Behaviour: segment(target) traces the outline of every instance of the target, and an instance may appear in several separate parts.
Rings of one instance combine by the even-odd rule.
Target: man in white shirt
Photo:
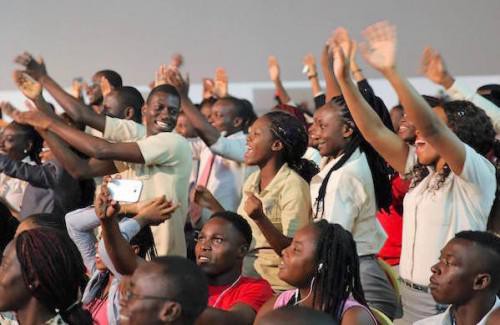
[[[489,316],[496,310],[500,308],[500,299],[496,296],[500,288],[500,238],[492,233],[477,231],[464,231],[456,234],[454,238],[448,242],[441,252],[440,260],[431,269],[433,274],[430,278],[430,283],[429,287],[432,295],[436,302],[443,304],[451,304],[444,313],[421,320],[415,323],[419,325],[434,325],[473,324],[486,325]]]

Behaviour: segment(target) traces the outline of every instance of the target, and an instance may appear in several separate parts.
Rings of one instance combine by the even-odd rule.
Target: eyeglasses
[[[129,289],[124,292],[123,297],[125,301],[136,300],[144,300],[148,299],[153,300],[168,300],[173,301],[171,298],[167,297],[162,297],[146,295],[142,295],[134,293]]]
[[[207,238],[201,235],[200,232],[195,232],[195,236],[194,238],[195,242],[199,243],[202,245],[209,241],[211,246],[216,246],[214,247],[220,246],[224,243],[225,239],[221,237],[220,236],[216,237]]]

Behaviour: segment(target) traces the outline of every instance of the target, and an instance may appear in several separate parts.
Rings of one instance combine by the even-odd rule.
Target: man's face
[[[213,105],[209,120],[209,122],[220,132],[225,131],[229,133],[233,133],[234,127],[233,123],[234,121],[234,108],[232,104],[228,101],[224,100],[219,100]]]
[[[100,81],[101,75],[94,75],[92,78],[92,82],[88,87],[86,91],[87,96],[89,100],[89,105],[98,105],[102,102],[103,98],[103,97],[100,85]]]
[[[138,267],[130,279],[125,294],[120,295],[120,323],[131,325],[156,324],[162,324],[160,317],[161,310],[168,299],[162,299],[162,297],[166,297],[167,293],[161,290],[162,286],[158,286],[158,277],[155,273],[155,265],[150,263],[144,263]]]
[[[116,92],[117,91],[112,91],[111,93],[104,97],[103,102],[103,111],[102,113],[115,118],[125,119],[126,109],[128,107],[124,107],[121,103]]]
[[[180,97],[162,92],[158,92],[152,96],[147,104],[145,112],[148,135],[154,135],[163,132],[171,132],[175,128],[180,109]]]
[[[465,302],[473,296],[474,292],[474,283],[476,276],[479,272],[478,263],[481,259],[478,250],[474,248],[474,244],[468,241],[461,239],[453,239],[443,248],[438,263],[431,267],[432,275],[430,278],[430,287],[432,296],[438,303],[445,304],[460,304]]]
[[[199,234],[195,248],[196,260],[197,265],[210,277],[219,275],[241,266],[241,262],[246,251],[243,247],[245,245],[243,240],[236,229],[227,221],[221,218],[214,217],[210,219],[203,227]]]

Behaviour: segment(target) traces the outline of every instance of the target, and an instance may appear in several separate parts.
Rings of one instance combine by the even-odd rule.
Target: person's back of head
[[[115,90],[117,98],[122,109],[126,109],[129,108],[133,110],[133,114],[129,114],[125,113],[125,114],[130,115],[132,120],[140,124],[142,120],[142,108],[145,103],[141,93],[135,88],[130,86],[125,86]]]
[[[332,325],[339,324],[331,316],[323,312],[310,308],[298,306],[287,306],[282,308],[276,309],[266,314],[255,323],[258,325]]]
[[[105,77],[106,78],[113,89],[117,89],[122,87],[123,85],[122,77],[116,71],[108,69],[104,69],[97,72],[93,75],[95,76],[99,79],[103,77]]]

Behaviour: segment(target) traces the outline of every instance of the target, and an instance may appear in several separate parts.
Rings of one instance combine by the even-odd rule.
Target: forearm
[[[121,234],[119,225],[115,217],[101,220],[102,238],[107,255],[117,272],[123,275],[131,275],[135,270],[137,266],[137,257],[134,253],[128,241]]]
[[[319,81],[317,73],[315,75],[308,77],[310,82],[313,98],[314,97],[318,96],[322,91]]]
[[[402,105],[405,109],[405,113],[407,116],[408,120],[412,122],[423,137],[426,138],[431,137],[440,131],[444,123],[441,121],[431,109],[424,99],[414,88],[407,79],[402,77],[397,68],[391,68],[383,74],[395,90]]]
[[[326,87],[326,102],[328,102],[333,98],[342,94],[340,88],[334,75],[332,70],[327,66],[322,65],[322,69],[325,81]]]
[[[272,223],[264,214],[258,218],[254,220],[257,225],[261,231],[271,247],[280,257],[282,252],[282,251],[292,243],[292,239],[282,234]]]
[[[283,104],[287,104],[289,103],[291,99],[288,94],[282,83],[281,79],[278,79],[273,81],[275,86],[276,91],[281,103]]]
[[[102,131],[104,130],[105,122],[104,116],[100,116],[97,114],[89,107],[67,92],[48,75],[40,79],[44,88],[51,94],[70,117],[74,122],[87,124],[96,129]]]
[[[220,136],[220,132],[208,122],[208,121],[198,109],[196,109],[191,101],[188,96],[184,95],[181,98],[182,109],[185,114],[202,140],[209,146],[215,143]]]
[[[31,185],[42,188],[49,188],[53,187],[56,178],[55,171],[50,166],[32,165],[28,164],[21,161],[16,161],[11,159],[5,155],[0,155],[0,171],[6,175],[29,182]]]

